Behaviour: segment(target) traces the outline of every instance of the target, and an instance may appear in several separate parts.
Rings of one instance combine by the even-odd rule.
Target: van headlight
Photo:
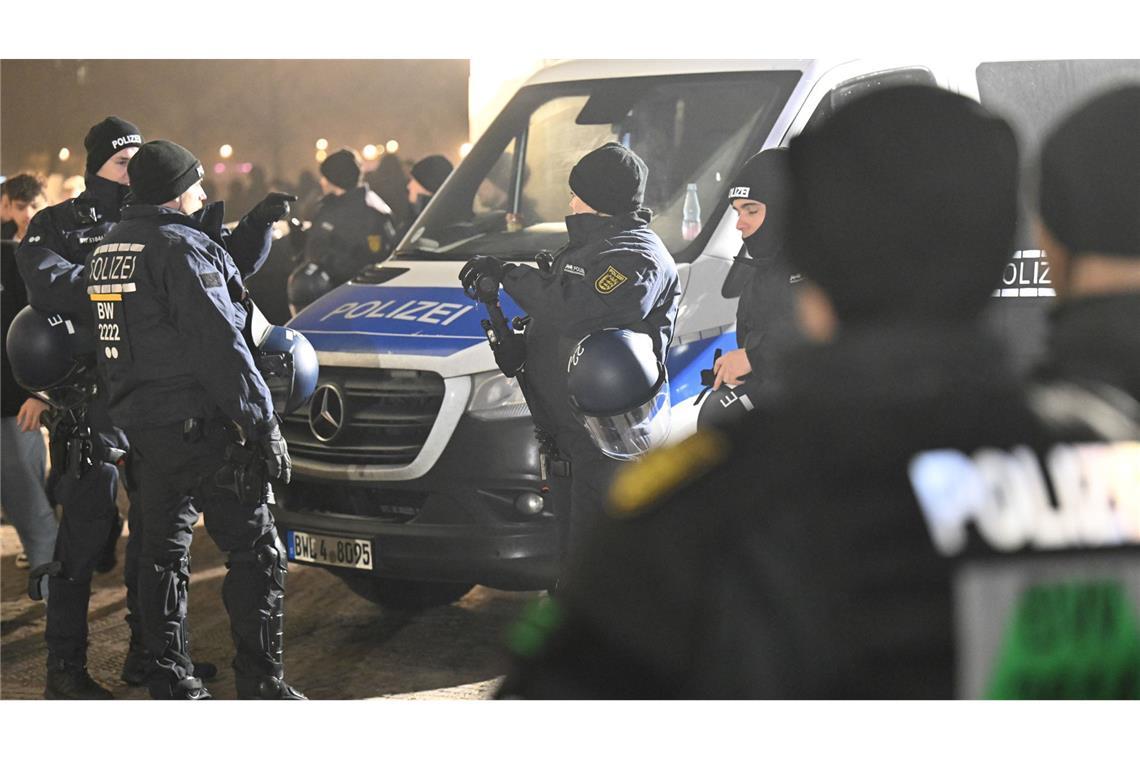
[[[473,390],[466,412],[479,420],[495,420],[519,418],[529,416],[530,412],[520,387],[516,379],[507,377],[497,370],[475,374],[472,379]]]

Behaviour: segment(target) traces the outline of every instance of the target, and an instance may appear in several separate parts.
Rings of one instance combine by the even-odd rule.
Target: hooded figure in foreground
[[[1140,524],[1121,473],[1140,468],[1140,446],[1127,416],[1080,393],[1066,388],[1024,389],[1006,365],[1003,348],[982,328],[980,316],[1012,252],[1016,217],[1017,149],[1010,126],[967,98],[934,88],[910,86],[881,90],[845,106],[814,131],[791,140],[791,263],[806,279],[797,303],[806,334],[816,342],[788,356],[786,395],[777,403],[764,403],[734,430],[705,430],[622,471],[610,490],[608,515],[559,595],[534,607],[511,636],[516,660],[500,694],[536,698],[766,698],[1133,697],[1140,688]],[[1082,445],[1103,438],[1124,438],[1119,444]]]

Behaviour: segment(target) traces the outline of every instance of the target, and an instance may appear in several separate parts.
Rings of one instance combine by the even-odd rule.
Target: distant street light
[[[459,154],[460,158],[465,158],[469,153],[472,148],[472,144],[468,142],[464,142],[459,148]]]
[[[66,146],[60,149],[58,156],[60,161],[67,161],[70,157],[70,151]]]
[[[387,152],[392,153],[396,153],[399,148],[399,144],[397,140],[393,139],[386,142],[385,148]]]
[[[315,146],[318,151],[326,151],[329,145],[328,140],[324,138],[321,138],[316,141]]]
[[[379,154],[377,146],[373,144],[368,144],[363,147],[362,152],[362,157],[366,160],[375,160]]]
[[[315,156],[317,162],[323,162],[327,157],[327,153],[325,149],[317,149]]]
[[[222,158],[226,159],[230,158],[233,154],[233,147],[229,144],[223,144],[219,150],[219,154]]]

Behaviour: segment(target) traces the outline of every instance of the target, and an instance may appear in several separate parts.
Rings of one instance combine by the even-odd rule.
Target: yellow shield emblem
[[[609,266],[605,272],[595,281],[595,287],[598,292],[604,295],[610,294],[626,281],[628,278],[612,266]]]
[[[382,243],[380,235],[370,235],[366,237],[370,251],[375,254],[380,252]]]

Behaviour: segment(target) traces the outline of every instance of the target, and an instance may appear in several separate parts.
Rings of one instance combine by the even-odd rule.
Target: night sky
[[[438,151],[457,163],[459,146],[468,139],[468,60],[5,60],[0,63],[0,172],[9,176],[21,170],[74,174],[83,172],[83,137],[90,126],[110,114],[137,123],[146,139],[169,139],[193,151],[211,171],[223,143],[234,146],[230,167],[246,162],[262,167],[269,179],[280,177],[294,180],[304,168],[316,171],[315,141],[327,138],[330,151],[346,145],[356,149],[397,139],[401,158],[418,158]],[[72,158],[62,163],[57,156],[61,147],[69,147]]]

